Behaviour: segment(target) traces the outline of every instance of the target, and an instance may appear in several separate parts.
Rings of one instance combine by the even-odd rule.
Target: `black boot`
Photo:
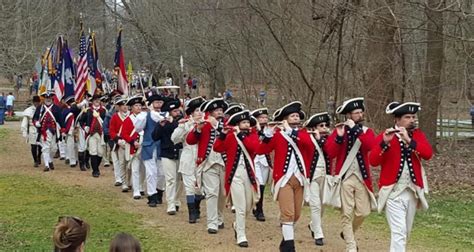
[[[280,252],[295,252],[294,240],[282,240],[282,242],[280,244]]]
[[[95,177],[99,177],[98,170],[98,157],[94,155],[92,156],[90,156],[90,161],[92,169],[92,176]]]
[[[99,156],[95,156],[97,157],[97,174],[100,175],[100,166],[102,159],[103,158]]]
[[[195,207],[196,215],[196,219],[200,219],[200,213],[201,215],[200,206],[203,196],[202,195],[195,195]]]
[[[49,168],[50,170],[54,170],[55,168],[53,162],[50,162],[49,164]]]
[[[161,190],[158,189],[157,191],[157,195],[156,202],[158,204],[162,204],[163,202],[162,200],[163,196],[163,192],[165,191]]]
[[[265,187],[264,185],[260,185],[260,198],[257,204],[256,205],[256,209],[254,214],[257,220],[260,221],[264,222],[265,221],[265,217],[263,211],[263,205],[264,191]]]
[[[79,166],[81,171],[86,171],[85,163],[84,159],[85,161],[85,153],[83,152],[78,152],[78,156]]]
[[[89,151],[86,150],[84,156],[84,163],[86,168],[89,169],[91,168],[89,161],[91,156],[90,157]]]
[[[189,216],[189,223],[196,223],[197,221],[197,215],[196,206],[195,208],[196,203],[187,203]]]
[[[37,150],[38,146],[33,144],[31,146],[31,152],[33,159],[34,163],[34,167],[38,167],[39,166],[39,162],[37,154]]]
[[[151,207],[157,207],[157,194],[154,194],[148,197],[148,206]]]

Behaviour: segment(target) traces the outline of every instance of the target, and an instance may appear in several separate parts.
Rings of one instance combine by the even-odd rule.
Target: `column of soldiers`
[[[421,161],[432,158],[432,149],[425,136],[415,123],[420,104],[412,102],[391,102],[386,109],[386,113],[392,115],[394,125],[376,136],[374,130],[364,125],[364,98],[355,98],[344,101],[335,112],[345,119],[331,128],[331,120],[328,112],[319,112],[307,118],[299,101],[292,102],[276,110],[272,116],[272,122],[267,108],[259,108],[249,112],[243,104],[227,104],[221,97],[205,101],[201,96],[190,99],[184,104],[178,99],[154,93],[146,97],[139,95],[128,98],[114,92],[106,97],[96,94],[77,104],[72,97],[65,98],[63,108],[52,103],[53,92],[47,91],[42,94],[42,104],[38,96],[33,98],[33,105],[26,110],[22,126],[23,135],[30,144],[35,168],[43,162],[45,171],[55,170],[53,155],[61,142],[65,147],[64,155],[70,167],[75,168],[78,161],[80,171],[87,171],[91,167],[93,177],[99,177],[102,160],[109,156],[114,168],[114,184],[124,192],[131,190],[133,199],[139,200],[146,194],[150,208],[162,204],[164,195],[168,215],[175,215],[181,208],[180,196],[184,190],[190,223],[195,223],[201,218],[200,203],[205,199],[207,232],[214,235],[224,228],[224,207],[231,203],[235,218],[232,224],[237,246],[242,247],[250,246],[246,234],[246,218],[250,212],[259,221],[265,221],[263,202],[266,185],[271,182],[273,199],[278,202],[282,239],[279,246],[280,251],[295,251],[295,227],[305,202],[309,204],[311,220],[308,227],[316,246],[325,245],[322,223],[326,176],[338,176],[341,180],[339,194],[342,231],[339,236],[345,241],[347,251],[358,251],[355,234],[372,210],[385,211],[391,232],[390,251],[405,251],[417,207],[428,208],[424,195],[427,184]],[[370,166],[381,168],[378,199],[374,197]]]

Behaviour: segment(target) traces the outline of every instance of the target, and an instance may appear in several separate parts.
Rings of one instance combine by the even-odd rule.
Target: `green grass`
[[[60,186],[41,178],[22,175],[1,175],[0,180],[0,251],[52,251],[52,233],[59,216],[71,215],[80,217],[90,224],[91,231],[86,242],[86,251],[107,251],[111,240],[119,232],[128,232],[140,240],[145,251],[172,251],[193,249],[183,237],[177,237],[172,240],[162,237],[159,230],[143,226],[143,220],[140,215],[126,212],[120,209],[119,201],[108,194],[70,186]]]

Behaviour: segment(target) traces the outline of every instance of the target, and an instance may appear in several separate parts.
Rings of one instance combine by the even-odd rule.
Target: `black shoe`
[[[34,165],[35,168],[39,167],[39,163],[37,162],[35,162]]]
[[[149,195],[148,200],[149,200],[148,205],[150,207],[157,207],[156,198],[156,196],[158,195],[154,194],[150,196]]]
[[[223,223],[219,225],[218,224],[218,229],[224,229],[224,223]]]
[[[53,163],[51,162],[50,161],[49,166],[50,170],[54,170],[55,168]]]
[[[70,168],[74,168],[78,165],[77,164],[74,164],[70,165]]]
[[[134,196],[133,198],[134,200],[138,200],[141,199],[141,196]]]
[[[114,186],[122,186],[122,183],[120,182],[115,182]]]
[[[144,191],[140,191],[140,195],[143,196],[145,195],[145,192]]]
[[[157,204],[162,204],[163,202],[162,200],[163,196],[163,192],[165,191],[161,190],[158,189],[157,192]]]
[[[207,230],[209,234],[217,234],[218,231],[216,229],[208,228],[208,230]]]
[[[197,217],[195,203],[187,203],[188,209],[188,222],[191,224],[193,224],[197,222]]]
[[[127,186],[126,188],[122,188],[122,192],[125,193],[126,193],[130,190],[129,189]]]
[[[65,162],[66,165],[70,164],[70,160],[68,159],[66,159]]]
[[[64,157],[60,157],[60,160],[65,160],[65,158]]]
[[[248,247],[248,242],[246,241],[242,241],[244,242],[241,242],[237,245],[240,247],[244,247],[244,248]]]
[[[179,213],[179,208],[181,207],[177,206],[175,208],[177,213],[178,211]]]
[[[92,168],[91,167],[89,162],[85,162],[85,167],[88,169]]]
[[[265,220],[266,220],[263,212],[258,212],[256,215],[256,220],[258,221],[265,222]]]
[[[49,167],[45,167],[43,171],[46,172],[50,171],[50,168]]]
[[[294,240],[282,240],[282,242],[280,244],[280,252],[295,252]]]
[[[310,224],[308,224],[308,229],[309,229],[311,233],[311,236],[314,240],[314,233],[311,228]]]
[[[97,178],[101,175],[99,173],[95,172],[93,172],[92,175],[93,177]]]
[[[323,246],[324,245],[323,238],[317,238],[319,239],[315,239],[315,244],[318,246]]]
[[[170,215],[176,215],[176,211],[167,211],[167,214]]]
[[[87,171],[87,170],[84,165],[80,165],[80,170],[83,171]]]

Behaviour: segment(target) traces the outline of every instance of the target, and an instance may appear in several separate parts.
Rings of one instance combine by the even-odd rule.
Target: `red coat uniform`
[[[134,143],[139,140],[139,136],[138,132],[136,132],[134,124],[130,116],[135,116],[133,115],[129,115],[123,122],[121,136],[121,138],[125,140],[129,145],[130,143],[130,154],[135,154],[137,150],[135,147]]]
[[[422,131],[416,128],[413,132],[410,145],[406,148],[401,146],[399,138],[395,135],[388,145],[383,144],[383,133],[378,136],[375,141],[375,145],[371,151],[370,156],[370,164],[373,166],[381,166],[381,170],[379,184],[379,188],[395,184],[398,180],[402,172],[405,161],[407,161],[412,182],[421,188],[424,188],[421,167],[420,158],[427,160],[431,158],[433,154],[431,146]],[[402,148],[406,151],[402,154]]]
[[[195,128],[187,135],[186,140],[186,144],[193,145],[198,144],[198,154],[196,163],[198,167],[203,161],[205,161],[209,154],[216,139],[218,132],[212,126],[209,122],[205,122],[200,134]]]
[[[242,154],[240,150],[235,134],[231,133],[225,135],[220,135],[216,141],[213,148],[215,152],[226,153],[225,174],[225,185],[226,195],[228,195],[230,191],[230,187],[232,182],[233,177],[237,168],[239,161],[238,157]],[[259,144],[259,140],[257,135],[253,133],[246,135],[239,133],[239,137],[244,145],[252,160],[245,160],[251,163],[253,167],[253,162],[257,148]],[[251,182],[253,186],[253,191],[258,191],[258,186],[255,175],[255,171],[250,167],[246,166],[248,175]]]
[[[309,170],[308,177],[311,181],[315,172],[317,163],[318,163],[319,159],[324,157],[324,161],[326,170],[326,174],[331,174],[331,164],[330,159],[328,155],[324,149],[324,147],[327,141],[328,136],[321,136],[320,140],[315,140],[315,141],[320,147],[323,152],[324,156],[320,158],[320,156],[316,148],[313,142],[313,144],[309,150]],[[306,132],[308,131],[304,129],[302,129]]]
[[[288,164],[287,160],[291,159],[290,158],[289,151],[289,144],[282,134],[287,134],[278,130],[272,138],[264,138],[259,146],[258,146],[256,154],[260,155],[269,153],[274,151],[273,178],[274,184],[277,184],[280,180],[286,173]],[[313,144],[308,133],[303,130],[297,130],[295,136],[296,144],[300,151],[304,160],[305,171],[300,173],[306,174],[307,178],[311,172],[309,170],[311,161],[310,158],[312,154],[311,152]]]
[[[353,135],[361,141],[361,145],[359,151],[362,157],[363,163],[361,164],[365,167],[361,171],[366,187],[373,193],[373,189],[371,177],[368,154],[374,145],[375,141],[375,135],[372,129],[368,128],[365,133],[360,126],[356,125],[351,129],[347,126],[345,126],[345,131],[343,137],[338,137],[336,128],[328,138],[327,142],[324,149],[327,152],[330,159],[336,158],[335,173],[338,174],[341,170],[343,164],[346,158],[349,141],[349,134]]]

